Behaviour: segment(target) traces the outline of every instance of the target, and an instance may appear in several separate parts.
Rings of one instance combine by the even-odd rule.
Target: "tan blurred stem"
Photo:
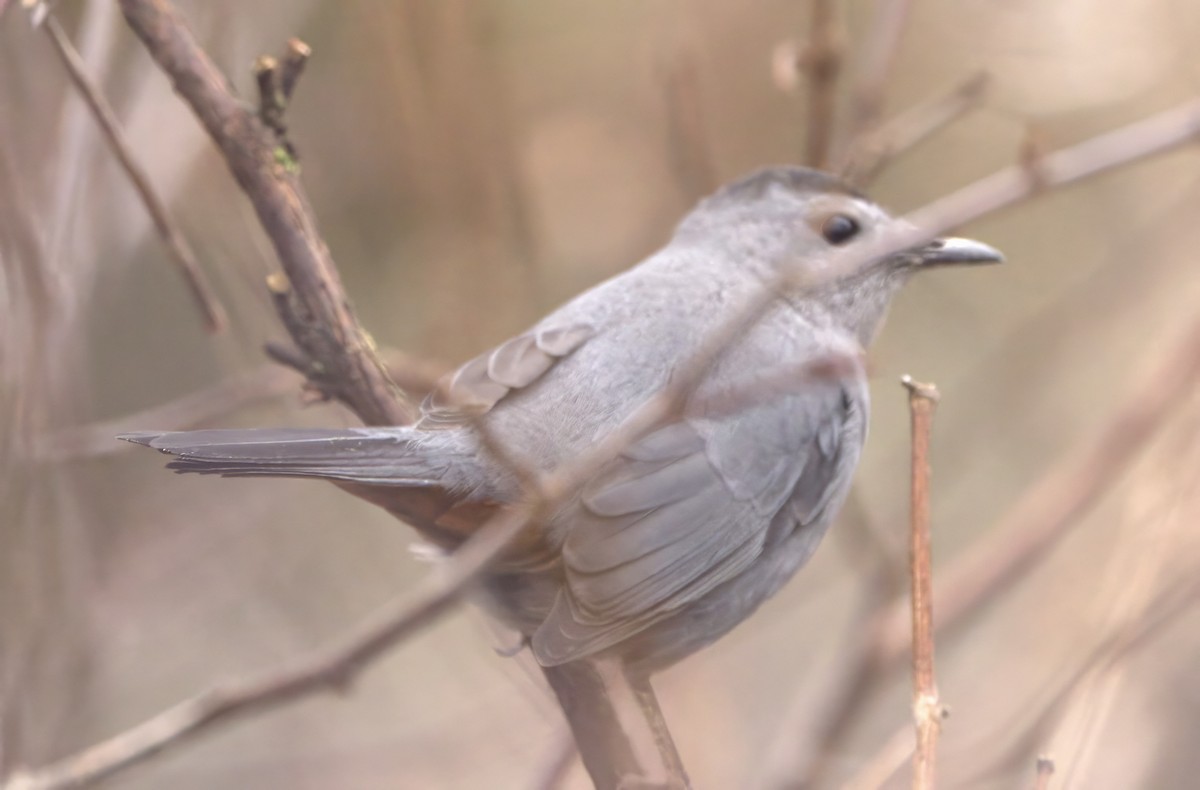
[[[887,84],[893,72],[901,41],[907,26],[913,0],[875,0],[875,7],[870,28],[863,41],[861,49],[862,55],[857,77],[852,93],[849,132],[848,137],[852,142],[870,131],[877,125],[882,114]]]
[[[824,169],[828,167],[836,124],[836,107],[838,80],[842,64],[844,44],[835,2],[831,0],[811,0],[810,30],[808,40],[798,57],[797,68],[806,76],[808,83],[807,121],[805,151],[805,162],[814,167]]]
[[[687,49],[678,53],[666,67],[663,87],[666,104],[667,136],[667,151],[675,180],[683,195],[691,201],[708,194],[717,187],[717,179],[704,111],[699,80],[699,69],[694,51]]]
[[[41,25],[72,82],[83,98],[122,168],[137,192],[168,252],[182,275],[192,297],[201,313],[206,329],[211,332],[221,331],[226,323],[226,314],[203,273],[192,249],[167,206],[152,186],[149,176],[135,155],[113,109],[98,87],[87,74],[85,65],[53,13],[47,8]]]
[[[936,785],[937,747],[941,724],[945,714],[936,685],[934,662],[934,630],[933,617],[930,483],[931,467],[929,458],[933,419],[939,395],[935,385],[917,382],[907,376],[901,380],[909,395],[912,437],[911,480],[910,545],[913,711],[916,734],[916,747],[913,759],[913,790],[932,790]]]
[[[860,186],[868,184],[875,179],[884,168],[900,156],[933,136],[980,106],[987,93],[991,80],[987,72],[978,72],[952,88],[946,93],[918,104],[853,139],[838,170],[847,181]]]
[[[165,0],[121,0],[120,5],[126,20],[218,146],[243,192],[250,199],[283,267],[285,278],[277,281],[273,291],[287,290],[291,316],[283,315],[298,347],[331,379],[340,384],[335,396],[347,404],[368,425],[395,425],[410,422],[413,413],[386,374],[371,341],[357,321],[327,246],[320,236],[314,215],[299,180],[298,170],[285,145],[230,89],[224,76],[197,43],[184,21]]]
[[[1007,755],[996,761],[996,766],[1009,764],[1016,753],[1026,754],[1038,745],[1062,718],[1073,696],[1096,672],[1113,668],[1130,659],[1135,653],[1151,644],[1183,616],[1194,610],[1200,602],[1200,568],[1194,567],[1174,578],[1146,607],[1144,615],[1130,620],[1127,626],[1111,632],[1089,651],[1085,659],[1076,666],[1066,680],[1058,684],[1051,692],[1039,697],[1034,717]]]
[[[346,374],[344,400],[367,422],[384,420],[398,408],[387,380],[369,373],[377,363],[347,306],[338,278],[294,174],[274,160],[275,149],[262,126],[229,92],[223,77],[200,50],[175,13],[161,0],[120,0],[124,14],[221,147],[243,190],[251,197],[303,304],[312,309],[313,327],[322,329],[326,342],[311,344],[313,354],[330,352],[328,361]],[[329,677],[346,674],[339,661],[356,669],[440,613],[543,510],[524,506],[499,515],[449,561],[459,586],[436,580],[428,583],[416,604],[394,605],[388,614],[297,669],[274,673],[197,697],[124,734],[39,771],[16,774],[4,785],[5,790],[79,786],[139,761],[220,720],[275,704],[327,686]],[[642,405],[619,428],[542,482],[546,508],[575,491],[587,476],[638,437],[674,413],[708,367],[731,342],[753,326],[763,310],[783,289],[819,286],[871,260],[912,246],[964,223],[1027,198],[1037,190],[1021,168],[1009,168],[906,217],[923,225],[883,235],[871,243],[845,249],[833,258],[819,276],[802,276],[790,267],[760,293],[736,309],[679,369],[672,385]],[[1047,190],[1184,143],[1200,129],[1200,101],[1045,157],[1038,186]]]

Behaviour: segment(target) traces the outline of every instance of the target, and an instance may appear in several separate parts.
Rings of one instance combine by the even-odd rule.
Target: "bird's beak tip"
[[[944,237],[932,242],[920,251],[920,256],[923,263],[936,265],[1001,263],[1005,260],[1004,255],[998,250],[984,243],[969,239],[953,237]]]

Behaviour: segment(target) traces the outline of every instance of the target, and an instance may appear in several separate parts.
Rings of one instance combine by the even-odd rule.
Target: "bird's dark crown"
[[[821,194],[841,194],[858,198],[865,198],[860,192],[829,173],[805,167],[795,166],[773,166],[756,171],[721,188],[709,199],[711,203],[740,202],[753,201],[765,197],[772,186],[779,186],[798,195]]]

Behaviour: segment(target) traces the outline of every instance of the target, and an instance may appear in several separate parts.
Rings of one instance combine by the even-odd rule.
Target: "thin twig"
[[[943,94],[916,105],[854,139],[849,146],[839,170],[846,180],[858,186],[869,184],[893,160],[931,137],[981,105],[991,82],[990,75],[979,71]]]
[[[934,667],[930,483],[931,470],[929,457],[933,417],[939,397],[935,385],[916,382],[906,375],[901,381],[908,391],[911,414],[912,440],[910,551],[913,701],[913,713],[916,732],[916,747],[913,763],[913,790],[931,790],[935,787],[937,743],[944,712],[937,689]]]
[[[834,0],[811,0],[810,30],[807,43],[799,55],[797,65],[799,71],[805,74],[808,82],[807,129],[805,162],[816,168],[827,168],[831,152],[836,121],[836,104],[838,79],[841,68],[844,43]]]
[[[191,295],[202,315],[205,328],[211,332],[221,331],[227,322],[225,312],[202,271],[191,247],[165,203],[151,185],[149,176],[138,160],[113,109],[99,88],[87,74],[85,64],[49,7],[41,3],[44,16],[41,25],[72,82],[83,98],[122,168],[139,196],[168,252],[183,277]]]
[[[368,424],[393,425],[410,422],[413,413],[388,378],[370,340],[355,318],[332,258],[318,231],[316,220],[300,184],[295,165],[281,141],[231,91],[224,76],[197,43],[185,23],[166,0],[120,0],[120,6],[127,21],[219,147],[244,193],[249,197],[284,269],[295,313],[307,330],[293,337],[302,351],[342,386],[337,395]]]

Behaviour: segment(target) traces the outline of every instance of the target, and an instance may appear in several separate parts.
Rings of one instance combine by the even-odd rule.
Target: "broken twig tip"
[[[908,391],[911,398],[918,398],[935,402],[939,401],[940,397],[939,391],[934,383],[920,382],[912,378],[912,376],[905,374],[900,379],[901,383]]]

